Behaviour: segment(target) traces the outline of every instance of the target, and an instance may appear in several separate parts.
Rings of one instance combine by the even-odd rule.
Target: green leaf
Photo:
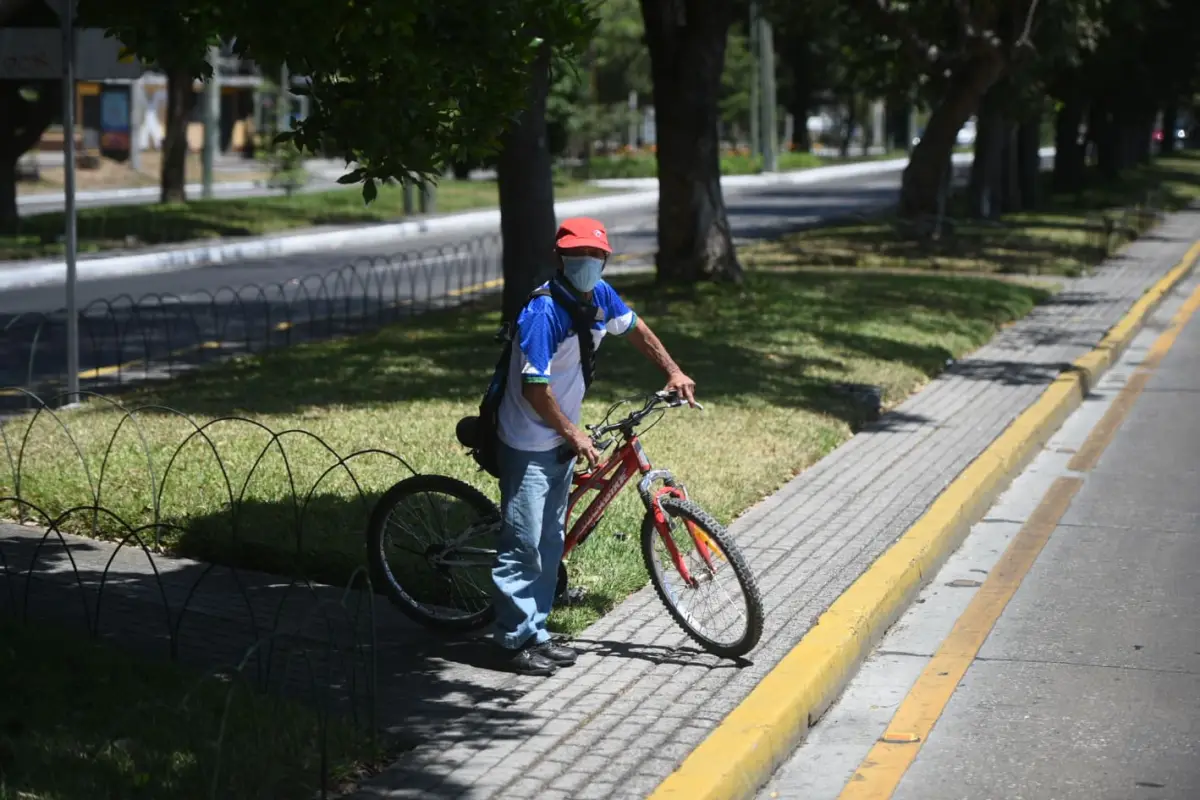
[[[362,195],[366,204],[369,205],[376,199],[378,192],[377,186],[374,179],[367,179],[363,186]]]

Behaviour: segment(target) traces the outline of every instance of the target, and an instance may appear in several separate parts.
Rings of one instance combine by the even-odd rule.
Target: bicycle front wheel
[[[491,571],[500,523],[500,510],[487,496],[468,484],[446,476],[420,475],[398,482],[382,496],[374,508],[367,531],[368,561],[373,583],[382,587],[391,602],[409,617],[427,626],[454,631],[471,631],[487,625],[493,618]]]
[[[655,590],[671,615],[690,637],[708,652],[727,658],[742,657],[756,646],[762,634],[764,615],[759,590],[744,558],[723,526],[693,502],[673,497],[664,497],[660,500],[668,530],[660,531],[651,512],[645,516],[642,532],[643,556]]]

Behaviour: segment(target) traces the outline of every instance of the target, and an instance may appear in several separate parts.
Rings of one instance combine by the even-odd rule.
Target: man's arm
[[[628,335],[635,347],[667,375],[666,391],[677,391],[689,404],[694,406],[695,382],[684,373],[673,360],[660,340],[644,321],[638,317]]]
[[[562,411],[548,383],[542,382],[525,382],[522,387],[522,394],[537,414],[557,433],[564,439],[577,455],[588,460],[590,466],[595,466],[599,461],[599,454],[590,438],[570,421]]]

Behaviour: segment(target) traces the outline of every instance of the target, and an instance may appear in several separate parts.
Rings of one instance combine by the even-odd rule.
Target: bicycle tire
[[[411,619],[428,627],[453,632],[466,632],[483,628],[494,619],[494,607],[490,601],[478,611],[453,619],[439,617],[426,611],[417,600],[399,585],[384,553],[387,524],[393,512],[404,504],[405,500],[419,494],[437,493],[462,501],[484,521],[494,518],[499,521],[500,510],[491,499],[469,484],[447,476],[433,475],[419,475],[398,482],[382,495],[372,512],[367,531],[368,565],[372,582],[377,587],[381,587],[391,603]]]
[[[644,561],[657,594],[674,620],[692,639],[708,652],[724,658],[738,658],[748,654],[758,643],[763,632],[764,614],[760,592],[754,577],[740,551],[724,527],[694,502],[668,496],[659,500],[665,514],[689,521],[701,529],[707,537],[713,540],[724,554],[738,582],[746,607],[745,632],[738,641],[726,644],[711,639],[687,620],[665,586],[654,556],[654,543],[660,537],[652,513],[646,513],[642,528],[642,552]]]

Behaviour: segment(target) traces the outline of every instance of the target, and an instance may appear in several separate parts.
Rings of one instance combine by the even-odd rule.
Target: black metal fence
[[[377,728],[376,638],[403,639],[377,611],[366,568],[357,568],[340,586],[313,582],[299,559],[293,572],[283,575],[164,555],[170,539],[187,533],[197,519],[168,512],[171,498],[193,495],[196,473],[183,474],[182,453],[194,447],[204,454],[204,472],[222,487],[223,502],[209,503],[207,531],[222,538],[229,553],[264,520],[263,499],[247,492],[272,455],[287,467],[281,495],[270,498],[272,533],[279,554],[305,552],[316,505],[333,499],[351,549],[362,540],[365,518],[383,486],[365,486],[359,471],[364,459],[382,459],[384,468],[372,471],[380,484],[414,474],[402,457],[378,449],[342,455],[312,433],[300,430],[275,431],[254,420],[232,417],[199,423],[184,414],[163,407],[126,409],[108,397],[89,394],[88,399],[115,410],[107,437],[74,428],[83,421],[55,412],[56,399],[27,395],[34,413],[0,426],[0,521],[0,553],[0,614],[27,624],[75,629],[146,655],[163,657],[225,677],[232,700],[236,687],[248,685],[255,692],[277,692],[304,702],[320,712],[313,732],[323,753],[311,786],[329,786],[326,727],[333,713],[373,736]],[[211,783],[210,798],[231,797],[221,766],[229,756],[225,718],[238,710],[228,703],[214,745],[217,756],[204,780]],[[258,435],[264,450],[249,468],[233,468],[225,450],[230,426],[235,437]],[[142,427],[146,419],[166,416],[178,422],[179,440],[165,449]],[[46,488],[56,475],[73,471],[85,478],[74,492]],[[313,450],[327,454],[306,483],[297,478],[299,458],[311,459]],[[137,503],[113,501],[120,492],[137,494]],[[319,515],[328,526],[331,512],[326,506]],[[54,437],[52,456],[45,455],[49,437]],[[123,454],[121,470],[109,462]],[[328,484],[341,479],[341,492]]]
[[[455,305],[499,291],[502,285],[501,244],[498,236],[487,236],[459,243],[385,256],[361,258],[328,272],[267,284],[253,284],[185,294],[126,295],[91,302],[79,311],[80,389],[106,391],[119,384],[146,379],[169,377],[212,361],[310,340],[360,332],[426,311]],[[50,396],[65,387],[67,335],[66,311],[0,316],[0,385]],[[5,404],[29,407],[28,396],[8,389]]]

